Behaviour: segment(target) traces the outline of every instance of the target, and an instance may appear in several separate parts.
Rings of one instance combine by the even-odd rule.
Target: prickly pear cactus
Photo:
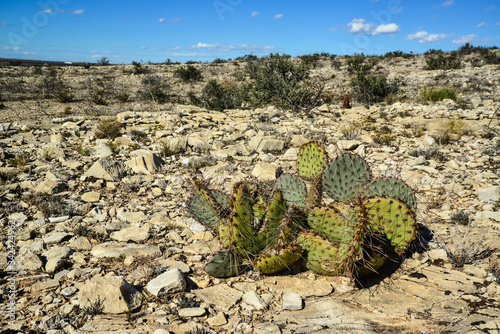
[[[196,182],[197,191],[187,202],[188,211],[197,219],[215,230],[225,249],[214,256],[204,269],[211,275],[218,277],[230,277],[238,274],[244,263],[251,264],[254,269],[264,274],[276,274],[303,258],[308,268],[322,275],[337,275],[360,276],[375,272],[390,258],[399,256],[407,250],[417,234],[416,213],[417,203],[415,193],[404,181],[394,178],[373,179],[368,163],[361,156],[343,153],[329,163],[326,151],[316,143],[312,142],[301,146],[297,160],[298,175],[281,175],[276,182],[277,190],[271,200],[266,200],[255,187],[247,183],[236,184],[230,199],[222,193],[209,190]],[[323,191],[335,201],[327,206],[322,205]]]

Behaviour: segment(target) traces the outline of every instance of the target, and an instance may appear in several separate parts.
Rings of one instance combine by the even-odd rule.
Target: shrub
[[[450,55],[446,56],[442,54],[438,54],[437,56],[433,56],[427,59],[426,60],[426,66],[423,68],[426,70],[443,70],[458,69],[462,67],[461,61],[458,57],[456,52],[451,52]]]
[[[205,86],[202,91],[201,99],[201,103],[208,109],[217,110],[221,111],[225,109],[229,109],[238,107],[241,104],[238,97],[237,90],[227,81],[222,84],[218,83],[215,79],[211,79]]]
[[[242,88],[242,98],[252,106],[257,107],[271,104],[281,108],[288,109],[295,111],[309,109],[319,104],[321,100],[320,98],[323,86],[308,80],[310,68],[303,63],[297,66],[293,64],[288,55],[271,54],[268,58],[247,63],[247,68],[252,82]]]
[[[143,65],[140,62],[132,61],[133,69],[133,73],[136,74],[142,74],[147,73],[147,68],[141,66]]]
[[[371,104],[374,103],[381,102],[390,94],[395,94],[399,91],[397,83],[388,83],[386,76],[367,74],[365,72],[359,71],[353,79],[351,79],[351,86],[353,90],[353,96],[358,102]]]
[[[299,57],[301,60],[306,66],[315,67],[317,66],[320,59],[320,55],[316,53],[315,54],[311,54],[299,56]]]
[[[457,96],[457,92],[455,89],[447,87],[441,88],[432,88],[424,87],[420,94],[421,99],[425,101],[430,101],[434,102],[441,101],[445,99],[450,99],[454,101],[457,101],[458,97]]]
[[[157,103],[164,103],[170,101],[170,96],[167,92],[170,90],[170,86],[164,82],[162,78],[157,75],[147,75],[142,79],[140,88],[137,93],[139,98],[146,101],[153,101]]]
[[[104,57],[101,57],[101,58],[97,60],[97,64],[101,66],[106,66],[110,64],[110,60],[106,57],[102,56]]]
[[[185,82],[193,82],[202,80],[203,78],[201,71],[194,66],[190,64],[189,65],[182,67],[177,68],[175,71],[175,75]]]
[[[112,140],[116,138],[121,135],[122,124],[115,119],[110,119],[106,118],[100,120],[96,127],[95,134],[95,136],[99,139],[107,138]]]

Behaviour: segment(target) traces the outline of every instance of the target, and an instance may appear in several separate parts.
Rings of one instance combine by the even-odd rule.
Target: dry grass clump
[[[102,118],[96,126],[95,133],[96,138],[101,139],[107,138],[113,140],[120,136],[123,125],[115,119],[111,118]]]

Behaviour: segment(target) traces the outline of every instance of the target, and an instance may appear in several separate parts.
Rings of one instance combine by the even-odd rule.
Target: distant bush
[[[426,66],[423,68],[426,70],[441,70],[460,69],[462,66],[461,61],[456,52],[451,52],[447,57],[443,54],[439,54],[426,59]]]
[[[375,66],[379,62],[379,58],[375,57],[367,57],[363,54],[356,54],[353,56],[347,56],[345,57],[347,68],[348,73],[353,74],[361,72],[366,73],[370,72]]]
[[[394,58],[396,57],[409,58],[413,57],[413,54],[406,53],[398,50],[399,51],[387,52],[384,56],[384,58]]]
[[[369,74],[359,71],[355,77],[351,79],[351,86],[353,90],[353,96],[358,102],[370,104],[384,101],[385,98],[391,94],[395,94],[399,91],[397,83],[393,82],[393,83],[388,82],[386,76]]]
[[[133,69],[133,73],[136,74],[142,74],[147,73],[147,68],[142,66],[142,64],[140,62],[132,61]]]
[[[96,124],[95,136],[99,139],[103,139],[105,138],[113,140],[121,135],[121,130],[123,126],[120,122],[115,119],[101,119],[97,125]]]
[[[104,57],[101,57],[101,58],[97,60],[97,64],[100,66],[108,66],[110,64],[110,60],[106,57],[102,56]]]
[[[143,100],[149,101],[153,101],[157,103],[165,103],[170,100],[170,96],[169,92],[171,87],[162,78],[157,75],[150,74],[152,75],[147,75],[142,79],[140,88],[137,93],[138,97]]]
[[[252,107],[260,107],[266,105],[274,105],[278,107],[295,111],[310,109],[320,103],[321,99],[322,85],[309,80],[310,67],[303,63],[295,66],[288,55],[271,54],[266,58],[256,61],[252,61],[247,64],[248,73],[251,79],[250,83],[243,87],[242,92],[242,97],[244,101],[249,103]]]
[[[315,67],[317,66],[321,57],[319,54],[315,53],[316,54],[310,54],[299,56],[299,57],[301,60],[306,66]]]
[[[217,110],[222,111],[225,109],[230,109],[239,107],[241,103],[239,98],[237,89],[228,82],[227,81],[222,84],[218,83],[216,79],[211,79],[205,86],[202,91],[200,100],[204,107],[213,110]]]
[[[434,102],[441,101],[445,99],[450,99],[454,101],[457,101],[458,97],[457,91],[455,89],[447,87],[441,88],[432,88],[424,87],[420,93],[420,96],[422,100],[426,101],[430,101]]]
[[[194,66],[190,64],[189,65],[177,68],[175,71],[175,75],[185,82],[192,82],[199,81],[203,79],[201,72],[201,71]]]

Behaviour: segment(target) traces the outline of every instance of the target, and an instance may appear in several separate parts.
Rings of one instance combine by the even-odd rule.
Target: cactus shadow
[[[359,288],[370,288],[378,285],[384,280],[391,277],[394,273],[400,269],[406,258],[411,258],[416,253],[421,254],[427,251],[429,243],[433,240],[433,232],[424,225],[419,225],[418,233],[418,237],[403,257],[387,261],[377,272],[365,277],[363,277],[356,279],[356,286]]]

